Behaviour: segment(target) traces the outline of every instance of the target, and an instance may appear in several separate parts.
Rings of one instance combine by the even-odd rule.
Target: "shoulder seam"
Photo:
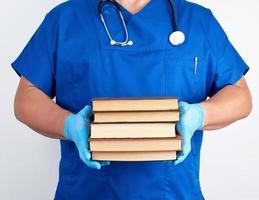
[[[215,57],[216,57],[216,55],[214,51],[211,46],[210,41],[207,35],[207,31],[205,30],[204,29],[204,25],[201,26],[201,27],[205,38],[207,43],[209,47],[209,48]],[[212,11],[210,9],[206,9],[206,13],[207,11],[208,13],[210,17],[210,18],[207,29],[211,28],[212,19],[211,15],[212,17]],[[201,22],[201,17],[199,12],[199,19]]]

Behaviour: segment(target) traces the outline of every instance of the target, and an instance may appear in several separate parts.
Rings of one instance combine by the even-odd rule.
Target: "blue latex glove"
[[[177,130],[180,135],[181,135],[182,139],[182,150],[179,154],[177,159],[174,163],[176,165],[184,161],[186,157],[187,157],[191,150],[191,140],[196,130],[200,130],[204,127],[203,126],[205,115],[205,113],[203,107],[199,104],[189,104],[185,102],[180,102],[179,105],[180,115],[180,119],[178,124],[177,125]]]
[[[111,163],[108,161],[100,162],[89,160],[91,159],[91,155],[89,151],[89,147],[88,142],[89,134],[90,120],[91,112],[92,108],[89,106],[87,106],[81,110],[78,114],[72,114],[67,117],[65,124],[64,131],[66,139],[70,141],[74,142],[79,152],[80,159],[90,168],[99,169],[103,166],[109,165]]]

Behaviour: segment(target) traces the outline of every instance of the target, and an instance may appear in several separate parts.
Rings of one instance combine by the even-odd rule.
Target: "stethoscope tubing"
[[[124,17],[122,13],[122,11],[118,3],[114,0],[100,0],[98,4],[98,13],[100,17],[106,32],[107,36],[109,37],[110,43],[110,44],[114,46],[114,45],[119,46],[125,46],[129,45],[129,42],[133,43],[130,41],[129,40],[129,36],[127,27],[125,22]],[[112,37],[109,30],[102,13],[102,4],[108,2],[112,2],[112,3],[116,8],[119,14],[121,21],[122,22],[125,34],[125,40],[123,41],[115,41]]]
[[[121,8],[116,0],[99,0],[97,8],[97,11],[100,17],[104,27],[107,35],[110,41],[110,44],[113,46],[129,46],[133,45],[133,42],[129,40],[129,35],[128,31]],[[123,41],[117,41],[113,39],[111,35],[108,27],[102,13],[103,6],[102,5],[109,2],[111,2],[116,8],[118,12],[123,25],[124,30],[125,34],[125,40]],[[177,18],[174,6],[174,4],[173,0],[168,0],[170,6],[171,16],[172,14],[173,31],[169,38],[170,43],[175,46],[179,46],[180,45],[185,41],[185,37],[184,33],[178,30],[177,22]]]

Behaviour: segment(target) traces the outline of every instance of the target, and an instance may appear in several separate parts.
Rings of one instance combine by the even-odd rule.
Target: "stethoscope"
[[[100,0],[98,4],[98,13],[100,17],[104,27],[107,35],[110,41],[110,45],[115,46],[121,46],[121,47],[125,46],[129,46],[133,45],[133,41],[131,40],[129,40],[129,35],[127,27],[120,7],[118,3],[114,0]],[[113,39],[111,35],[109,30],[102,13],[102,6],[104,3],[108,3],[108,2],[112,3],[116,8],[118,12],[124,28],[125,34],[125,40],[123,41],[117,41]],[[178,30],[176,17],[176,13],[174,7],[173,0],[168,0],[169,2],[172,15],[173,28],[173,32],[170,34],[169,39],[170,43],[174,46],[178,46],[184,43],[185,39],[185,34],[181,31]]]

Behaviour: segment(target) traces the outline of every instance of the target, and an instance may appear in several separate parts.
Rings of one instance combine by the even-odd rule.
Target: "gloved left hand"
[[[200,105],[202,104],[189,104],[185,102],[180,102],[179,105],[180,115],[180,119],[178,124],[177,125],[177,130],[180,135],[181,135],[182,139],[182,150],[179,154],[177,160],[173,162],[176,165],[184,161],[185,159],[191,151],[191,141],[192,137],[197,130],[202,130],[204,122],[205,115],[204,108]]]
[[[108,161],[99,162],[91,160],[91,155],[89,151],[89,147],[88,140],[89,136],[90,120],[91,112],[92,108],[89,106],[87,106],[81,110],[78,114],[71,114],[71,115],[67,117],[65,124],[64,131],[66,139],[73,142],[76,146],[78,150],[80,159],[85,163],[88,167],[96,169],[101,169],[102,166],[106,166],[110,164],[110,162]]]

